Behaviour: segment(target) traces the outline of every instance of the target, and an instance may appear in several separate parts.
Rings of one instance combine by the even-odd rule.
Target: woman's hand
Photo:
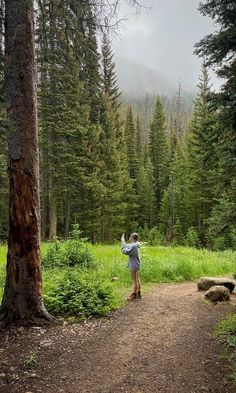
[[[125,242],[125,234],[122,234],[121,238],[121,242]]]

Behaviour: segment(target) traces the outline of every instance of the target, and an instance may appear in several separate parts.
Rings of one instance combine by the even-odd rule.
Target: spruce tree
[[[134,180],[134,185],[136,188],[137,178],[137,165],[138,161],[137,156],[136,133],[135,124],[134,124],[132,108],[130,105],[127,110],[125,126],[125,136],[127,153],[128,161],[128,165],[130,178]]]
[[[117,82],[117,78],[115,68],[115,64],[113,58],[113,54],[111,48],[111,42],[109,39],[107,34],[104,34],[102,41],[102,76],[103,74],[102,83],[102,89],[103,93],[110,98],[110,103],[112,107],[117,110],[120,106],[119,99],[121,94]]]
[[[58,2],[52,1],[48,3],[41,2],[38,26],[40,85],[40,126],[42,181],[42,196],[44,236],[54,238],[58,233],[67,237],[71,221],[79,220],[83,230],[93,238],[97,230],[99,206],[95,203],[97,193],[100,185],[98,180],[99,160],[98,156],[100,147],[99,136],[100,132],[99,119],[100,113],[99,86],[99,59],[94,28],[93,18],[89,4],[78,4],[72,1],[64,2],[62,7]]]
[[[7,168],[7,133],[6,114],[4,94],[4,2],[5,1],[1,0],[0,5],[0,131],[0,194],[0,207],[1,205],[0,214],[0,240],[6,240],[7,236],[8,226],[8,191]]]
[[[104,187],[104,191],[102,200],[101,221],[101,240],[106,241],[113,241],[119,237],[120,233],[125,230],[127,213],[130,207],[129,196],[131,192],[131,188],[128,170],[128,165],[126,151],[125,139],[119,114],[119,97],[120,95],[117,83],[110,40],[104,35],[102,46],[102,107],[100,123],[102,128],[101,137],[101,160],[103,164],[101,171],[101,180]]]
[[[187,216],[188,218],[186,195],[186,155],[185,150],[180,144],[175,134],[173,134],[172,151],[172,158],[170,162],[169,177],[169,182],[168,186],[165,190],[161,204],[160,215],[160,228],[162,233],[166,235],[167,242],[172,243],[173,241],[178,242],[186,231],[187,229]],[[178,234],[176,239],[176,233]]]
[[[6,280],[2,304],[3,319],[6,323],[19,322],[25,324],[34,324],[41,319],[52,320],[43,305],[42,294],[42,283],[40,253],[40,222],[39,199],[39,171],[37,125],[36,70],[34,43],[34,12],[33,1],[10,0],[5,2],[6,10],[5,52],[7,60],[5,69],[6,103],[7,107],[12,109],[8,112],[9,127],[8,146],[9,178],[9,226],[8,249],[6,272]]]
[[[166,132],[165,116],[162,103],[159,97],[157,97],[155,109],[152,122],[150,128],[150,141],[149,145],[151,161],[153,166],[153,173],[155,181],[155,195],[156,213],[155,226],[159,221],[159,215],[161,203],[164,191],[167,185],[168,181],[168,168],[167,164],[168,156],[168,148]]]
[[[217,132],[215,114],[212,105],[209,100],[210,94],[210,87],[208,74],[206,66],[203,65],[201,78],[198,86],[199,90],[195,103],[194,113],[190,131],[188,138],[188,185],[189,191],[188,195],[189,211],[190,226],[195,227],[198,231],[199,236],[203,245],[206,245],[206,235],[207,221],[210,216],[216,194],[216,188],[217,170],[216,166],[217,158],[216,146],[217,138]]]
[[[144,165],[140,167],[138,177],[137,194],[138,192],[138,219],[139,227],[143,228],[146,227],[150,229],[154,227],[156,215],[155,192],[155,179],[153,173],[153,166],[150,157],[148,156]]]
[[[137,115],[136,126],[136,151],[137,159],[138,171],[144,165],[144,161],[145,149],[144,138],[143,131],[141,125],[140,117],[141,116]]]
[[[213,66],[218,74],[224,81],[220,91],[212,96],[212,102],[215,106],[217,110],[219,128],[217,148],[219,152],[219,166],[218,189],[219,195],[217,204],[214,209],[214,216],[217,217],[217,208],[219,211],[219,215],[224,218],[218,228],[217,233],[221,233],[221,236],[227,235],[231,225],[236,225],[236,183],[235,179],[236,167],[236,163],[235,159],[236,153],[236,108],[235,104],[236,82],[236,72],[235,49],[236,31],[235,27],[236,13],[235,0],[213,0],[200,3],[199,9],[202,15],[206,15],[212,18],[219,26],[216,32],[205,37],[196,45],[196,53],[204,58],[208,66]],[[231,209],[226,208],[225,212],[228,214],[227,219],[222,213],[222,207],[232,205],[235,207]],[[223,226],[223,220],[230,224]],[[212,221],[210,225],[216,231]]]

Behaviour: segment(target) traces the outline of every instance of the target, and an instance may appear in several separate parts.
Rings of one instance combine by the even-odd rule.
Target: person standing
[[[132,280],[133,282],[133,291],[129,296],[128,294],[127,300],[130,301],[140,298],[141,298],[141,284],[139,276],[139,272],[141,265],[141,261],[139,249],[140,247],[139,237],[137,233],[132,233],[130,236],[130,242],[128,245],[125,240],[125,235],[123,234],[121,238],[122,248],[122,253],[126,255],[128,255],[129,259],[128,260],[128,267],[130,271]]]

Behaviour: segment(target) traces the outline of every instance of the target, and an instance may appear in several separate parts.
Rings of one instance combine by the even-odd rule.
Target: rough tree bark
[[[44,308],[42,298],[40,251],[40,221],[39,198],[39,175],[37,129],[36,71],[34,45],[33,6],[33,0],[5,0],[6,19],[5,24],[5,43],[6,65],[5,75],[7,112],[9,127],[9,169],[10,195],[9,230],[7,265],[7,274],[2,305],[3,317],[6,323],[18,321],[22,323],[31,324],[43,319],[49,321],[53,319]]]

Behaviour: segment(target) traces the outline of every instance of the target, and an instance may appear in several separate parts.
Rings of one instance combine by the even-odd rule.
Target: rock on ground
[[[228,301],[230,300],[230,290],[224,286],[218,285],[210,288],[205,294],[205,299],[210,301],[214,303]]]
[[[207,277],[202,277],[198,282],[198,289],[201,290],[207,291],[210,288],[214,286],[223,286],[229,289],[230,293],[232,293],[235,287],[235,285],[234,281],[228,278]]]

